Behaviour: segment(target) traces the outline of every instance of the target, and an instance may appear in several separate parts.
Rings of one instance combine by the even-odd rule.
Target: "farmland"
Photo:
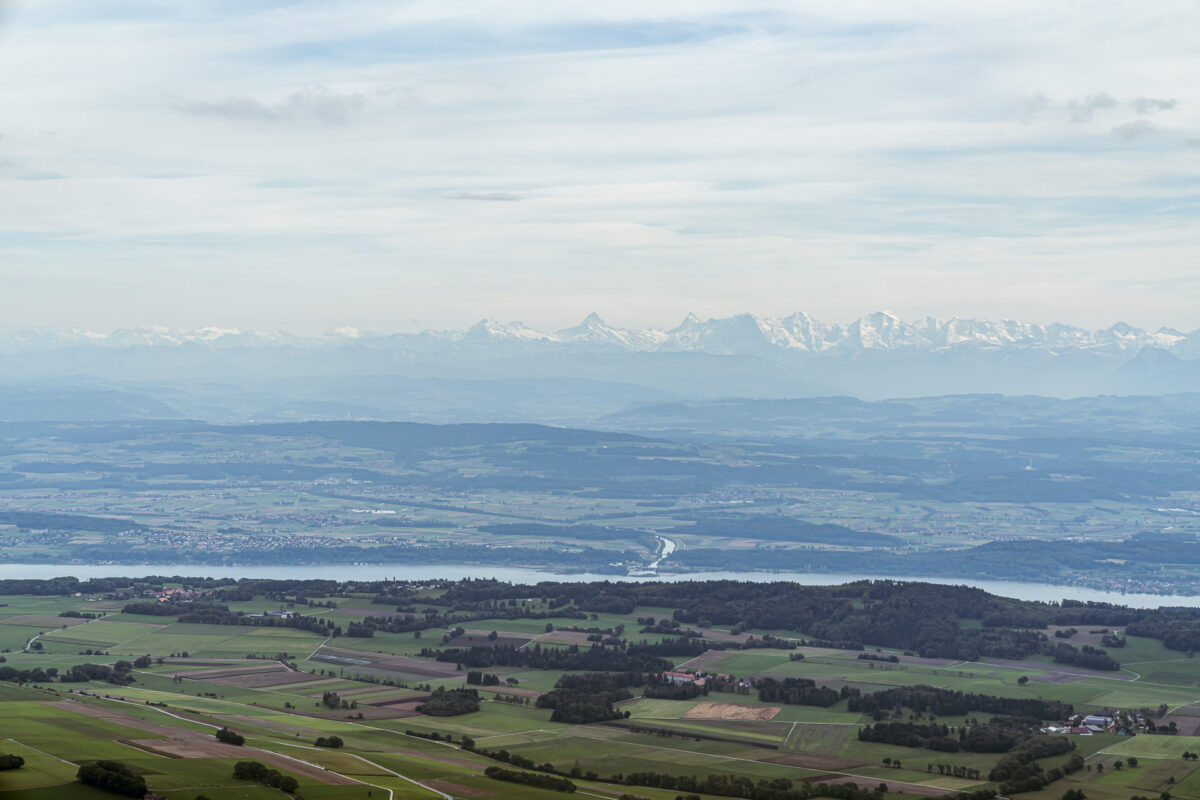
[[[1060,440],[1029,440],[1016,422],[939,422],[937,414],[913,422],[847,420],[828,410],[805,430],[744,439],[733,433],[699,439],[523,425],[441,426],[400,423],[308,423],[230,427],[186,422],[77,424],[0,422],[0,564],[234,565],[427,564],[546,567],[602,574],[685,573],[722,569],[996,578],[1158,594],[1200,591],[1200,495],[1195,490],[1195,457],[1186,437],[1137,447],[1086,429]]]
[[[1185,654],[1112,626],[1137,666],[1102,671],[1058,663],[1039,654],[1018,658],[924,654],[883,642],[814,643],[809,631],[728,627],[724,620],[705,620],[705,636],[639,632],[677,601],[673,616],[686,619],[697,602],[718,618],[721,584],[641,585],[620,611],[612,584],[564,590],[562,583],[518,588],[485,582],[405,584],[183,580],[169,586],[114,580],[65,594],[48,593],[49,583],[0,597],[0,629],[21,631],[5,648],[0,697],[0,750],[26,759],[22,768],[0,772],[0,799],[108,796],[73,781],[79,766],[105,759],[125,763],[165,797],[251,798],[280,796],[277,790],[232,778],[234,762],[252,760],[296,780],[304,798],[552,797],[559,792],[485,776],[500,752],[531,774],[561,774],[590,796],[617,798],[624,794],[668,800],[681,791],[617,777],[635,774],[721,792],[696,791],[699,797],[766,797],[767,785],[797,793],[822,784],[932,796],[1000,789],[988,776],[1004,754],[965,750],[951,753],[860,739],[864,726],[934,718],[906,707],[868,713],[851,707],[883,692],[904,689],[1001,698],[1003,703],[1067,703],[1075,714],[1128,713],[1181,728],[1175,736],[1137,730],[1068,737],[1085,767],[1021,796],[1049,800],[1078,785],[1091,797],[1125,800],[1132,791],[1184,797],[1200,777],[1183,753],[1200,751],[1200,740],[1182,727],[1200,716],[1200,671]],[[645,673],[611,696],[615,713],[601,711],[594,721],[560,719],[552,701],[576,681],[627,674],[583,669],[602,647],[611,668],[622,658],[666,665],[695,663],[710,680],[675,699]],[[781,586],[773,602],[825,604],[827,597],[857,597],[863,614],[881,597],[947,593],[948,587],[863,584],[814,595]],[[962,736],[1027,724],[984,713],[946,709],[935,721]],[[795,680],[833,695],[821,705],[774,701],[762,689],[768,680]],[[432,697],[473,689],[479,709],[443,717],[421,712]],[[970,596],[988,608],[1060,616],[1070,611],[979,595]],[[142,614],[144,596],[182,597],[175,615]],[[229,615],[223,622],[189,622],[186,609],[213,615],[224,598]],[[64,680],[80,664],[108,668],[110,677]],[[490,662],[479,669],[436,655],[444,651]],[[1136,612],[1104,611],[1133,627],[1148,625]],[[213,735],[225,727],[245,737],[242,745],[224,744]],[[970,617],[961,618],[962,647],[974,642]],[[608,646],[569,629],[607,631]],[[318,737],[340,737],[341,748],[319,747]],[[1064,739],[1068,736],[1024,731],[1018,735]],[[1045,769],[1064,762],[1064,756],[1047,756]],[[1064,626],[1048,621],[1043,637]],[[603,601],[607,612],[582,611]]]

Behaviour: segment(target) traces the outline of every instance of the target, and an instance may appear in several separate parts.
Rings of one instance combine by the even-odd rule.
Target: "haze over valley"
[[[558,424],[595,424],[605,416],[648,404],[739,397],[783,398],[841,396],[863,399],[982,393],[1071,397],[1102,394],[1155,395],[1200,391],[1200,332],[1149,331],[1118,323],[1104,329],[956,319],[909,322],[881,311],[845,325],[820,323],[801,313],[774,320],[749,315],[703,320],[691,316],[673,328],[632,330],[610,326],[594,313],[574,327],[551,332],[485,320],[467,329],[381,334],[342,329],[321,337],[215,328],[188,330],[157,327],[93,331],[8,331],[0,336],[0,418],[16,419],[194,418],[217,422],[305,419],[407,419],[437,422],[484,421],[537,421]]]

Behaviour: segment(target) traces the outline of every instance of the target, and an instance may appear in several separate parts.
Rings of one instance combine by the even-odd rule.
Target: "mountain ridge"
[[[845,324],[819,322],[802,311],[778,318],[744,313],[728,317],[703,319],[690,313],[676,327],[633,329],[610,325],[594,312],[575,326],[545,333],[516,321],[503,323],[487,318],[466,329],[376,334],[344,327],[319,336],[305,337],[283,331],[250,331],[212,326],[180,330],[159,326],[120,329],[107,333],[84,330],[0,332],[0,352],[16,353],[73,348],[207,347],[215,349],[244,348],[274,348],[321,349],[333,347],[385,348],[416,352],[441,349],[506,348],[574,348],[622,352],[705,353],[714,355],[763,356],[779,355],[842,356],[875,352],[896,351],[936,353],[968,349],[1040,351],[1053,355],[1074,351],[1129,355],[1150,348],[1188,360],[1200,358],[1200,330],[1187,333],[1164,327],[1151,331],[1119,322],[1097,331],[1061,323],[1042,325],[1011,320],[943,319],[930,316],[910,323],[887,311],[876,311]]]

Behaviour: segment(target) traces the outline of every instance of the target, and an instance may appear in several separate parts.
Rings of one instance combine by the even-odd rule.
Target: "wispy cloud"
[[[1175,99],[1152,98],[1146,97],[1139,97],[1132,101],[1132,105],[1138,114],[1146,115],[1176,108],[1179,102]]]
[[[1112,132],[1120,138],[1126,141],[1132,141],[1145,138],[1154,134],[1158,131],[1158,126],[1147,120],[1135,120],[1112,127]]]
[[[847,319],[886,306],[903,315],[983,315],[1196,327],[1194,298],[1180,292],[1124,289],[1131,263],[1156,287],[1200,261],[1194,181],[1183,180],[1180,154],[1200,132],[1199,5],[1178,0],[1161,16],[1131,13],[1133,0],[1097,0],[1086,16],[1060,4],[1017,0],[1013,4],[723,0],[514,3],[504,0],[302,0],[162,2],[7,4],[0,60],[4,115],[0,152],[0,275],[6,279],[0,310],[12,324],[129,325],[150,318],[186,325],[385,328],[413,317],[447,328],[497,314],[551,327],[569,324],[595,308],[626,309],[626,324],[675,316],[807,308],[820,317]]]
[[[338,92],[323,86],[311,86],[288,94],[281,102],[268,103],[249,97],[229,97],[216,101],[177,101],[174,106],[181,112],[195,115],[224,117],[233,120],[278,123],[282,122],[333,125],[345,125],[366,108],[368,103],[367,98],[363,94]]]
[[[523,196],[508,192],[484,192],[462,191],[455,191],[444,195],[447,199],[501,202],[510,202],[524,200]]]
[[[1114,108],[1118,105],[1117,100],[1106,92],[1097,92],[1082,98],[1069,100],[1066,104],[1065,111],[1068,121],[1075,123],[1090,122],[1095,117],[1096,112]]]

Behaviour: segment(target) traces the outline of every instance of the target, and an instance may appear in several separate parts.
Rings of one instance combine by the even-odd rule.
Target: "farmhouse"
[[[696,675],[685,671],[672,671],[662,673],[662,677],[673,684],[680,685],[693,683],[696,679]]]

